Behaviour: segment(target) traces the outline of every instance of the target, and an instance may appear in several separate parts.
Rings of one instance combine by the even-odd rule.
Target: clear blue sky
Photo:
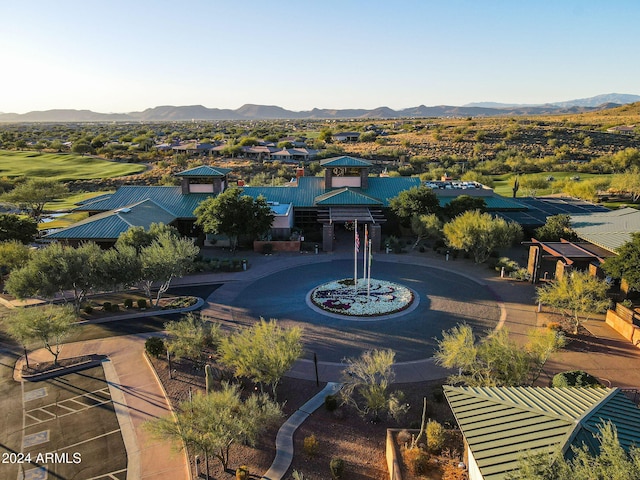
[[[640,3],[636,0],[412,0],[313,0],[176,0],[40,0],[18,1],[3,0],[0,5],[0,112],[22,112],[60,108],[88,109],[100,112],[130,112],[161,105],[203,105],[207,107],[237,108],[246,103],[277,105],[294,110],[317,108],[371,108],[386,106],[397,109],[421,105],[460,105],[471,102],[542,103],[589,97],[604,93],[640,94],[640,63],[637,52],[640,41]]]

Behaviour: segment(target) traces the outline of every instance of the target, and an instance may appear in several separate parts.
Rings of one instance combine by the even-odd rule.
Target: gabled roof
[[[132,205],[148,199],[163,207],[177,218],[195,218],[194,211],[201,202],[213,195],[208,193],[197,193],[183,194],[180,186],[123,186],[107,198],[77,207],[74,211],[90,211],[97,212],[114,210]]]
[[[217,168],[205,165],[200,166],[177,173],[176,176],[181,177],[225,177],[233,169],[221,168]]]
[[[324,193],[315,198],[315,204],[317,205],[382,205],[383,202],[379,200],[354,189],[346,187]]]
[[[621,444],[627,448],[632,444],[640,445],[640,411],[619,389],[601,388],[478,387],[460,387],[444,386],[444,392],[481,473],[486,480],[504,479],[508,473],[518,469],[520,458],[524,455],[544,453],[553,454],[559,449],[570,455],[572,445],[579,446],[583,443],[592,448],[597,448],[598,425],[609,420],[617,427]]]
[[[249,186],[243,187],[243,194],[256,198],[262,195],[269,201],[283,203],[291,203],[296,207],[312,207],[316,197],[324,192],[324,178],[320,177],[299,177],[297,187],[275,186],[271,187],[265,186]]]
[[[320,163],[321,166],[329,168],[336,167],[369,167],[373,164],[365,160],[348,156],[341,156],[322,160]]]
[[[419,187],[421,183],[419,177],[392,177],[388,178],[380,177],[368,177],[368,189],[361,189],[361,191],[372,197],[379,199],[383,202],[383,206],[388,206],[391,199],[396,197],[402,191],[415,187]]]
[[[46,239],[63,240],[79,239],[86,240],[116,240],[120,234],[135,226],[139,226],[148,230],[152,223],[160,223],[169,224],[176,220],[175,216],[162,207],[151,200],[147,199],[136,204],[92,216],[71,226],[46,235]]]

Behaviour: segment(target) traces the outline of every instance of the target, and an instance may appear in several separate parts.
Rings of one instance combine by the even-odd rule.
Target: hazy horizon
[[[236,109],[245,104],[274,105],[297,112],[318,108],[341,109],[353,108],[372,109],[384,106],[397,110],[422,105],[464,105],[470,103],[543,104],[590,97],[607,93],[637,94],[640,65],[626,53],[633,46],[640,3],[629,0],[614,3],[584,0],[550,1],[402,1],[398,2],[366,1],[308,3],[282,0],[266,4],[253,0],[243,2],[190,0],[178,4],[164,0],[117,0],[104,4],[67,0],[54,3],[44,0],[13,2],[0,8],[3,20],[0,40],[5,68],[0,81],[0,112],[15,113],[56,109],[90,110],[102,113],[128,113],[166,105],[202,105],[209,108]]]

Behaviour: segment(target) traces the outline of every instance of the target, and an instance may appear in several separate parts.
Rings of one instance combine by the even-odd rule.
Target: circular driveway
[[[344,358],[359,356],[364,350],[390,348],[396,352],[396,362],[403,362],[428,358],[434,354],[437,339],[441,338],[442,331],[447,330],[462,322],[466,322],[478,333],[495,328],[500,318],[500,307],[490,289],[466,276],[433,267],[378,261],[372,265],[372,277],[403,284],[418,293],[420,300],[418,308],[399,317],[368,322],[333,318],[317,313],[306,304],[305,298],[309,291],[321,284],[335,279],[348,278],[353,275],[353,262],[346,260],[335,260],[294,267],[268,275],[255,281],[239,292],[230,305],[234,310],[233,319],[241,324],[251,324],[260,317],[277,319],[280,324],[286,326],[297,325],[304,329],[303,338],[306,350],[317,354],[319,360],[323,362],[341,362]]]

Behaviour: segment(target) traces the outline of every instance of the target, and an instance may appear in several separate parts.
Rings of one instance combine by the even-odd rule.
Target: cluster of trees
[[[208,461],[211,456],[220,461],[224,469],[228,469],[231,446],[238,443],[254,445],[260,435],[282,415],[281,405],[276,402],[276,390],[280,379],[284,374],[302,354],[302,331],[299,327],[284,328],[278,325],[276,320],[266,321],[262,319],[254,325],[228,335],[223,334],[219,325],[188,314],[183,319],[165,324],[168,336],[165,342],[167,351],[178,357],[187,357],[199,363],[209,361],[203,358],[203,352],[206,347],[213,349],[218,364],[233,372],[233,376],[248,378],[260,386],[260,392],[247,395],[242,393],[239,385],[221,381],[220,389],[214,389],[207,379],[207,392],[197,394],[178,406],[175,416],[168,416],[149,422],[147,426],[150,432],[157,437],[179,440],[191,450],[204,456],[208,475]],[[271,395],[264,391],[263,385],[270,385]]]
[[[13,268],[5,283],[5,289],[19,299],[36,296],[52,299],[59,294],[65,301],[69,292],[74,309],[78,312],[89,291],[116,290],[138,284],[145,292],[152,304],[157,305],[162,295],[169,287],[172,280],[189,272],[200,249],[189,240],[181,237],[174,228],[161,224],[153,224],[147,232],[141,227],[133,227],[119,237],[114,249],[104,251],[94,243],[85,243],[76,247],[55,243],[33,252],[21,267]],[[159,283],[157,290],[154,299],[153,286]]]
[[[532,329],[527,334],[527,341],[523,346],[509,337],[508,329],[500,329],[478,340],[469,324],[461,324],[443,333],[443,338],[438,343],[438,348],[434,356],[436,363],[447,368],[455,369],[459,372],[449,377],[449,382],[455,384],[462,383],[471,386],[529,386],[535,383],[550,355],[565,345],[564,335],[554,330],[548,329]]]
[[[487,260],[493,250],[508,246],[522,239],[522,230],[519,224],[495,217],[485,212],[486,204],[482,198],[462,195],[450,201],[445,207],[441,207],[437,195],[429,188],[421,185],[402,192],[396,197],[390,200],[390,207],[404,226],[410,226],[416,237],[415,248],[422,239],[443,237],[449,247],[467,252],[472,255],[476,263],[481,263]]]

